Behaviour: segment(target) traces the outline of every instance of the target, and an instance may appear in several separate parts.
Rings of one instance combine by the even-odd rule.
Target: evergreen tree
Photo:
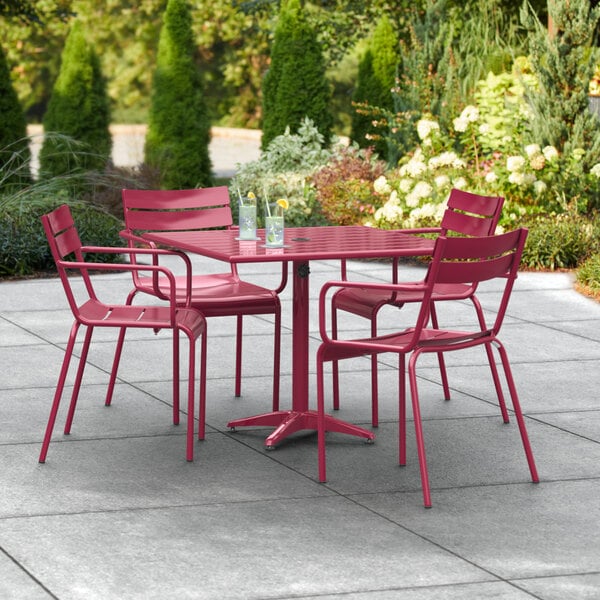
[[[212,168],[209,154],[210,124],[204,97],[202,76],[194,61],[194,40],[192,30],[192,20],[189,7],[185,0],[168,0],[160,35],[156,70],[154,74],[148,132],[145,147],[145,159],[147,164],[158,169],[160,176],[160,184],[163,189],[182,189],[212,185]]]
[[[61,58],[61,67],[43,120],[45,137],[40,153],[40,175],[45,176],[56,176],[77,171],[103,170],[111,157],[112,141],[109,129],[110,121],[110,110],[105,78],[103,77],[98,57],[93,47],[87,40],[83,26],[79,21],[75,21],[68,35]]]
[[[600,7],[591,8],[589,0],[569,0],[569,2],[549,0],[548,7],[554,30],[552,35],[529,8],[524,6],[521,12],[521,20],[528,29],[532,69],[537,77],[539,88],[528,92],[528,98],[534,114],[531,123],[531,141],[541,145],[551,145],[567,157],[580,149],[585,150],[583,168],[588,169],[600,161],[600,124],[597,117],[589,111],[589,83],[594,73],[598,57],[594,43],[596,30],[600,17]]]
[[[328,144],[331,139],[333,120],[330,110],[331,90],[325,76],[325,65],[316,33],[307,21],[300,4],[300,0],[283,0],[271,52],[271,63],[263,83],[263,125],[262,148],[266,149],[270,141],[276,137],[285,133],[287,126],[293,134],[297,131],[305,117],[310,118],[324,138],[324,143]]]
[[[27,135],[25,117],[12,84],[9,70],[4,52],[0,46],[0,186],[4,187],[9,184],[24,184],[30,181],[29,165],[30,161],[30,153]]]
[[[373,126],[373,113],[362,109],[363,105],[392,112],[394,105],[394,100],[392,95],[399,59],[399,42],[388,16],[383,16],[379,21],[364,55],[359,64],[357,83],[353,97],[353,102],[355,110],[352,116],[352,122],[351,139],[361,147],[374,146],[377,153],[384,159],[390,158],[392,153],[385,138],[380,130]]]

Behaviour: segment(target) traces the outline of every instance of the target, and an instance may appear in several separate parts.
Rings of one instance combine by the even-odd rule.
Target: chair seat
[[[83,324],[102,327],[128,327],[149,328],[153,327],[162,328],[171,328],[171,309],[165,306],[108,305],[96,300],[89,300],[80,307],[79,314],[79,319]],[[205,330],[205,321],[202,315],[195,309],[177,308],[175,312],[175,320],[177,325],[192,332],[196,338]]]
[[[241,314],[255,314],[274,313],[274,308],[279,302],[277,294],[273,291],[237,278],[230,273],[219,273],[217,274],[201,275],[192,277],[192,285],[191,304],[203,312],[204,316],[225,316]],[[186,284],[185,277],[179,275],[176,279],[177,293],[177,303],[184,303]],[[140,290],[150,294],[155,293],[151,277],[142,277],[140,281]],[[161,292],[166,295],[169,290],[168,285],[159,285]]]
[[[384,305],[388,304],[399,307],[406,303],[413,303],[420,302],[423,296],[422,287],[413,292],[407,291],[397,292],[394,297],[388,290],[376,290],[361,288],[343,288],[335,294],[333,302],[336,309],[352,313],[371,320],[374,311],[376,311]],[[457,300],[467,298],[471,295],[473,290],[472,286],[460,284],[436,284],[433,289],[432,300]],[[423,286],[420,282],[414,286]],[[403,283],[403,285],[411,285]]]

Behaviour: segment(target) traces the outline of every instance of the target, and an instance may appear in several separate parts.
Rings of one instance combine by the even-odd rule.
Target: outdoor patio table
[[[284,246],[279,248],[264,247],[264,230],[258,230],[259,241],[243,241],[235,239],[239,233],[235,230],[187,231],[163,233],[145,233],[145,238],[158,244],[232,263],[273,262],[291,262],[293,267],[292,364],[292,408],[233,420],[227,424],[232,429],[243,426],[267,426],[277,428],[266,438],[265,447],[272,449],[287,436],[300,430],[317,429],[317,412],[309,409],[309,264],[311,260],[429,256],[433,248],[433,240],[405,233],[362,226],[333,226],[323,227],[285,228]],[[350,434],[369,439],[375,438],[372,432],[327,415],[327,430]]]

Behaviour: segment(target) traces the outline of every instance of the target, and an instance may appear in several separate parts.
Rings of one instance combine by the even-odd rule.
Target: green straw
[[[270,208],[268,200],[268,195],[265,187],[263,190],[265,198],[265,202],[267,210],[267,213],[268,217],[272,217],[271,216]]]

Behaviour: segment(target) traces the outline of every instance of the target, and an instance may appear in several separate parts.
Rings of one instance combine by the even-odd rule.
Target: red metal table
[[[288,435],[304,429],[316,430],[317,412],[309,409],[309,266],[310,260],[429,256],[433,248],[433,241],[415,235],[360,226],[285,228],[284,248],[266,248],[263,241],[237,241],[237,230],[187,231],[164,233],[146,233],[143,237],[162,245],[232,263],[271,262],[291,262],[293,266],[292,365],[292,410],[278,411],[230,421],[227,427],[258,426],[276,427],[274,431],[265,439],[266,448],[273,448]],[[347,423],[332,416],[327,416],[327,430],[350,434],[373,440],[374,434],[366,429]],[[264,241],[264,231],[258,231],[259,237]]]

